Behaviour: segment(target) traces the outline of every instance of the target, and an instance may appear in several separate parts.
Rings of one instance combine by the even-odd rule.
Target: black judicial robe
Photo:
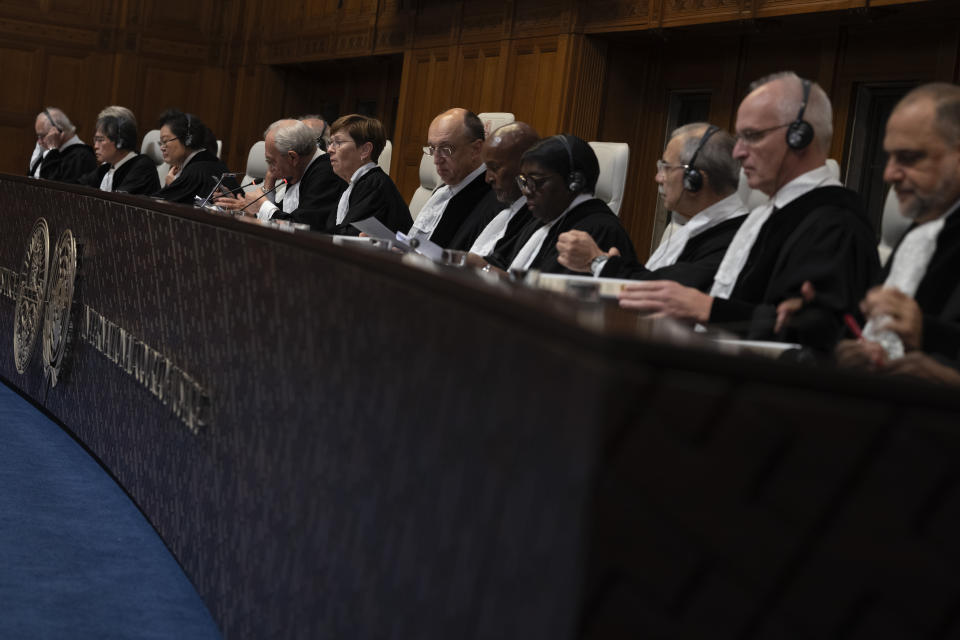
[[[465,251],[470,249],[482,230],[506,207],[496,199],[496,194],[491,188],[477,204],[464,221],[450,242],[448,248]]]
[[[923,351],[931,354],[960,359],[960,211],[949,217],[937,238],[936,247],[926,272],[920,282],[914,297],[923,313]],[[886,279],[899,243],[878,281],[880,285]]]
[[[640,262],[630,262],[621,257],[615,256],[609,258],[600,274],[601,277],[643,280],[672,280],[689,287],[693,287],[708,293],[713,283],[714,276],[733,237],[746,218],[746,215],[729,219],[690,238],[674,264],[650,271]]]
[[[392,231],[401,231],[406,233],[412,225],[412,218],[407,205],[394,183],[378,165],[364,175],[355,183],[348,200],[349,207],[344,221],[341,225],[336,224],[337,210],[336,206],[330,217],[326,229],[328,233],[340,235],[358,235],[359,231],[349,223],[374,217]]]
[[[300,180],[298,207],[293,212],[285,213],[280,209],[274,213],[273,218],[280,220],[289,220],[310,225],[311,230],[318,231],[326,230],[332,214],[334,222],[340,197],[348,184],[334,173],[328,155],[323,154],[311,163]]]
[[[221,161],[215,155],[204,149],[186,163],[177,179],[153,194],[153,197],[185,204],[193,205],[195,196],[206,198],[213,189],[222,174],[230,171],[225,164]],[[234,189],[240,187],[233,178],[226,178],[223,183],[229,188]]]
[[[430,237],[431,241],[445,248],[465,250],[470,246],[463,247],[466,238],[458,238],[459,246],[453,246],[453,241],[461,227],[465,223],[487,194],[491,192],[491,187],[486,183],[484,171],[480,174],[448,201],[441,218]]]
[[[877,279],[880,270],[875,235],[863,211],[862,203],[856,193],[842,187],[820,187],[804,194],[773,214],[763,226],[728,299],[714,299],[709,320],[711,324],[754,339],[778,339],[822,349],[830,349],[842,334],[842,314],[855,311],[867,290]],[[816,291],[816,299],[793,316],[788,328],[776,337],[773,333],[777,304],[789,298],[800,297],[802,284],[809,279]]]
[[[97,166],[96,158],[92,148],[88,145],[80,143],[72,145],[63,150],[57,149],[50,150],[43,159],[40,171],[40,178],[70,183],[78,183],[84,175],[96,170]]]
[[[113,182],[113,192],[120,192],[143,195],[149,195],[157,192],[160,188],[159,178],[156,166],[150,158],[141,154],[136,154],[132,158],[119,167],[114,173]],[[81,178],[80,183],[98,189],[104,177],[110,168],[110,164],[104,163],[93,172],[89,173]]]
[[[634,248],[630,239],[616,215],[603,201],[593,198],[582,203],[571,210],[551,229],[529,268],[539,270],[546,273],[557,273],[583,275],[569,270],[558,262],[559,253],[556,246],[559,235],[569,230],[579,230],[587,232],[600,247],[616,247],[625,259],[631,261],[637,260]],[[505,244],[486,259],[494,266],[503,269],[507,269],[533,234],[544,224],[532,215],[531,220],[511,242]]]

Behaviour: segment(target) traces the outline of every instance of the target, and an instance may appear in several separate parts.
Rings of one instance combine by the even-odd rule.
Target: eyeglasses
[[[537,177],[530,175],[518,174],[515,179],[518,188],[526,195],[531,195],[540,191],[545,183],[553,176],[548,176],[550,175]]]
[[[436,155],[442,158],[449,158],[455,153],[456,147],[452,145],[440,145],[438,146],[425,146],[422,148],[425,155],[432,157]]]
[[[110,140],[109,139],[108,137],[96,135],[95,137],[94,135],[93,142],[96,144],[102,144]]]
[[[342,139],[332,138],[328,144],[328,149],[336,149],[340,147],[353,141],[350,139]]]
[[[165,140],[161,139],[158,142],[159,146],[161,149],[166,147],[170,144],[169,143],[180,139],[177,137],[172,137]]]
[[[663,173],[671,169],[676,169],[681,168],[685,169],[689,168],[689,164],[675,164],[666,162],[659,158],[656,162],[657,173]]]
[[[742,142],[747,145],[753,145],[758,143],[769,133],[776,130],[790,126],[791,123],[787,123],[760,130],[751,130],[749,129],[738,132],[735,137],[735,142]]]

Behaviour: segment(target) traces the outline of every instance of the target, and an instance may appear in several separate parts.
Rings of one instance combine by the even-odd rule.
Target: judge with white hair
[[[44,150],[34,156],[31,175],[46,179],[72,183],[77,183],[83,176],[98,168],[93,149],[82,141],[76,133],[76,128],[64,112],[57,107],[48,107],[36,115],[35,130],[38,146]]]
[[[255,216],[261,220],[279,219],[309,224],[312,230],[323,231],[332,215],[336,213],[341,194],[348,184],[334,173],[329,156],[318,147],[315,133],[302,121],[291,119],[275,121],[264,133],[265,155],[268,171],[261,187],[248,192],[241,197],[223,197],[216,200],[216,204],[229,210],[243,210],[246,215]],[[274,202],[273,191],[280,181],[286,182],[286,191],[281,203]]]

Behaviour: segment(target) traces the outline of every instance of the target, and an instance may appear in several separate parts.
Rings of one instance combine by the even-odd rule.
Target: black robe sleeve
[[[348,184],[334,173],[327,154],[323,154],[311,163],[301,179],[298,207],[293,212],[285,213],[280,209],[274,213],[273,218],[281,220],[289,220],[299,223],[309,224],[313,231],[325,231],[333,215],[334,222],[340,197]]]
[[[557,273],[583,275],[568,269],[558,262],[559,253],[556,247],[559,234],[571,230],[580,230],[589,234],[600,247],[616,247],[626,260],[636,262],[637,258],[632,242],[617,217],[606,204],[598,199],[591,199],[582,203],[567,213],[550,231],[539,252],[531,264],[529,269],[537,269],[545,273]],[[517,248],[517,254],[522,247],[522,244]]]
[[[227,167],[212,154],[208,151],[203,150],[191,159],[183,168],[179,177],[171,183],[153,194],[153,197],[179,203],[193,205],[195,197],[206,198],[216,184],[222,174],[228,172]],[[234,188],[236,180],[229,178],[224,181],[230,188]]]
[[[476,205],[450,240],[448,248],[465,251],[470,249],[477,238],[483,230],[505,206],[497,200],[495,193],[491,188]]]
[[[412,218],[406,203],[393,182],[380,167],[375,167],[361,177],[354,186],[349,197],[349,206],[345,220],[340,226],[336,224],[336,208],[331,216],[326,232],[339,235],[358,235],[359,231],[349,223],[374,217],[393,232],[400,231],[407,232],[412,224]]]
[[[638,262],[628,262],[622,257],[614,256],[609,259],[600,273],[601,277],[643,280],[672,280],[707,293],[712,285],[715,274],[730,242],[747,216],[739,216],[723,222],[689,239],[685,247],[674,264],[651,271]]]
[[[99,188],[102,181],[103,177],[109,169],[109,165],[103,164],[94,169],[95,170],[84,175],[78,180],[78,184],[79,184],[93,188]]]
[[[93,150],[89,145],[81,144],[74,144],[61,151],[57,149],[51,150],[43,160],[40,173],[41,178],[76,184],[80,183],[81,178],[97,170],[98,166]]]
[[[714,298],[709,322],[752,339],[776,339],[798,343],[824,350],[831,348],[843,332],[843,314],[855,310],[869,287],[878,277],[879,265],[875,236],[854,193],[839,187],[826,187],[806,194],[772,216],[763,227],[729,300]],[[775,336],[776,306],[786,299],[800,296],[801,285],[810,280],[816,292],[815,300],[793,316],[788,328]]]
[[[146,195],[155,193],[160,189],[159,178],[156,166],[152,160],[145,155],[138,154],[115,172],[113,187],[113,192],[120,192]]]

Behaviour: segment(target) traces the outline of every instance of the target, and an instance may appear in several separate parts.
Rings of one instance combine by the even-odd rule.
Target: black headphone
[[[327,123],[325,119],[323,121],[323,127],[320,134],[316,137],[316,141],[318,146],[322,151],[327,152],[327,144],[324,137],[327,132],[329,128]]]
[[[62,127],[56,123],[47,108],[44,108],[43,111],[52,126],[57,129],[58,132],[63,133]]]
[[[719,128],[710,124],[700,139],[698,144],[688,163],[684,169],[682,182],[684,190],[695,193],[702,189],[703,185],[703,173],[694,166],[698,155],[704,147],[711,136],[719,130]]]
[[[788,126],[786,134],[786,140],[788,147],[794,150],[801,150],[810,145],[814,137],[814,129],[808,122],[803,119],[811,88],[811,82],[805,79],[801,79],[803,90],[803,99],[796,119]]]
[[[189,148],[193,143],[193,138],[191,130],[192,121],[189,113],[185,114],[187,120],[186,131],[186,135],[183,141],[184,146]]]
[[[578,192],[582,190],[586,183],[586,177],[582,171],[576,169],[570,144],[565,134],[560,134],[555,136],[560,139],[567,152],[568,156],[570,172],[567,177],[567,187],[570,192]]]

